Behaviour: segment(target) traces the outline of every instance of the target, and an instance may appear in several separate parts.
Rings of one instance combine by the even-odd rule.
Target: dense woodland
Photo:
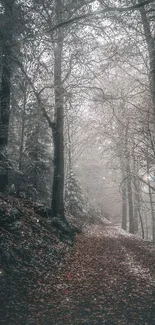
[[[2,309],[1,325],[119,325],[155,325],[155,319],[155,191],[155,0],[0,0],[0,281]]]
[[[46,205],[51,211],[51,216],[55,216],[66,222],[65,213],[85,214],[91,211],[105,215],[115,222],[122,223],[122,227],[132,233],[139,233],[143,238],[155,241],[155,133],[155,32],[154,28],[155,14],[155,1],[132,0],[116,1],[111,0],[107,1],[41,0],[0,0],[0,169],[0,192],[9,194]]]

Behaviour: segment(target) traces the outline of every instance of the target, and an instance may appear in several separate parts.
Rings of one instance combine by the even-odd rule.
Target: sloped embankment
[[[1,318],[1,324],[10,325],[37,324],[36,319],[38,313],[44,313],[49,308],[48,291],[51,292],[51,283],[58,266],[65,256],[73,239],[70,236],[67,230],[56,227],[50,218],[44,218],[35,213],[34,210],[27,205],[21,200],[10,197],[5,197],[1,195],[0,198],[0,269],[0,289],[1,287],[0,299],[3,304]]]

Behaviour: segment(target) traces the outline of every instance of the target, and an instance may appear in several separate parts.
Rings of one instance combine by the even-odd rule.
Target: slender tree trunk
[[[63,96],[62,77],[62,58],[63,38],[63,34],[60,28],[57,33],[57,37],[56,44],[54,52],[54,74],[55,96],[55,124],[53,132],[54,154],[54,174],[53,178],[52,199],[52,210],[53,216],[58,216],[64,219],[64,111],[63,100],[64,94]],[[57,22],[61,22],[61,15],[62,7],[61,0],[57,0],[56,4],[56,8],[55,10],[56,14]]]
[[[127,183],[128,199],[129,216],[129,232],[133,234],[135,232],[134,229],[134,220],[133,203],[133,196],[132,189],[131,174],[129,158],[127,160]]]
[[[137,233],[138,233],[138,218],[140,221],[142,236],[143,240],[144,238],[144,226],[142,217],[141,212],[140,194],[140,185],[138,177],[138,168],[136,162],[134,151],[133,149],[133,159],[134,177],[134,232]]]
[[[21,172],[22,168],[23,156],[24,142],[25,126],[26,109],[27,96],[26,85],[25,83],[25,87],[23,95],[24,96],[23,101],[23,107],[22,118],[21,133],[20,147],[19,150],[19,169]]]
[[[151,212],[152,220],[152,240],[155,245],[155,217],[154,206],[153,202],[152,191],[150,186],[150,182],[148,178],[149,197],[150,201]],[[149,163],[147,158],[147,174],[149,175],[150,170],[149,169]]]
[[[33,199],[35,203],[37,201],[37,197],[38,181],[38,160],[39,162],[38,155],[38,146],[36,145],[35,151],[34,154],[34,181],[33,185],[34,189],[33,194]],[[38,145],[38,136],[37,138],[37,143]]]
[[[68,117],[68,112],[67,107],[65,107],[65,111],[64,128],[64,140],[65,144],[64,155],[64,166],[65,182],[68,177],[70,168],[70,160],[71,156],[69,157],[70,148],[69,150],[70,145],[69,143],[70,135],[70,127]],[[64,195],[64,199],[65,201],[65,197]]]
[[[138,169],[137,165],[136,160],[134,149],[133,149],[132,153],[133,161],[133,166],[134,180],[133,185],[134,189],[133,193],[134,197],[134,232],[137,233],[138,233],[138,219],[140,208],[140,204],[139,206],[140,201],[139,198],[140,192],[140,188],[138,180]],[[133,138],[133,147],[135,147],[135,142]]]
[[[144,227],[143,220],[140,209],[138,210],[141,227],[142,233],[142,237],[144,240],[145,236]]]
[[[134,222],[135,232],[139,233],[138,232],[138,218],[139,218],[141,227],[142,235],[143,240],[144,238],[144,228],[143,219],[141,213],[140,195],[140,193],[138,181],[136,182],[135,180],[135,200],[134,217]]]
[[[144,238],[146,238],[147,241],[149,237],[148,221],[148,215],[146,211],[145,213],[145,230],[146,228],[145,234],[146,234]]]
[[[70,175],[70,171],[72,170],[72,152],[71,141],[70,126],[67,114],[66,116],[67,128],[67,158],[68,172]]]
[[[128,137],[129,125],[129,121],[126,125],[125,130],[125,140],[124,144],[125,162],[125,175],[127,179],[127,189],[128,203],[128,207],[129,225],[129,231],[130,233],[134,233],[134,219],[133,202],[132,184],[131,177],[131,165],[130,167],[131,161],[131,157],[130,150],[128,147]]]
[[[149,187],[149,191],[150,205],[151,209],[152,221],[152,240],[155,245],[155,216],[153,203],[152,192],[150,186]]]
[[[11,22],[13,11],[13,1],[7,1],[4,3],[5,9],[4,18],[5,24],[3,32],[0,33],[1,48],[2,54],[1,62],[0,62],[2,66],[0,68],[1,72],[0,103],[0,192],[4,192],[7,190],[8,180],[8,159],[7,155],[8,135],[9,124],[10,106],[11,80],[10,82],[11,76],[11,47],[12,35],[12,31],[10,31],[11,23],[9,26],[9,21]]]
[[[135,192],[134,199],[134,233],[138,233],[138,213],[139,215],[138,208],[137,195]]]
[[[123,182],[122,189],[122,229],[127,230],[127,191],[126,182],[126,178]]]
[[[20,178],[22,172],[23,158],[24,143],[25,127],[25,121],[26,107],[27,95],[26,88],[26,84],[25,82],[25,87],[23,95],[24,95],[23,104],[22,120],[21,131],[21,135],[19,151],[19,162],[18,164],[19,174],[17,186],[17,192],[16,190],[17,196],[18,196],[20,192],[20,180],[21,176]]]

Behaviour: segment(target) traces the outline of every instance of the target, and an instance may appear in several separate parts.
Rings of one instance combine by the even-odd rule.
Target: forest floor
[[[84,234],[77,235],[76,243],[66,257],[65,264],[61,264],[51,283],[51,292],[48,296],[50,303],[48,312],[43,318],[38,324],[64,325],[73,324],[78,325],[87,324],[100,325],[105,324],[110,325],[114,324],[129,325],[138,325],[155,324],[155,250],[151,243],[143,241],[138,237],[128,234],[117,227],[112,225],[104,226],[93,226],[86,229]]]
[[[32,207],[27,206],[22,200],[11,197],[5,197],[1,195],[0,200],[0,285],[0,296],[2,311],[2,317],[0,323],[4,325],[80,325],[84,324],[91,325],[114,324],[129,325],[155,325],[155,247],[149,242],[143,241],[137,236],[129,235],[118,227],[107,222],[99,225],[92,224],[72,240],[66,234],[55,227],[51,218],[44,218],[37,215]]]

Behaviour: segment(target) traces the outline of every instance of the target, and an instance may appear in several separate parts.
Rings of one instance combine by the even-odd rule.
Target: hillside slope
[[[7,325],[36,324],[35,316],[41,310],[42,312],[48,310],[48,300],[46,303],[46,310],[43,302],[48,292],[51,292],[51,283],[59,265],[64,259],[67,252],[73,244],[74,237],[69,231],[67,226],[56,223],[56,219],[42,217],[34,211],[39,208],[27,203],[20,199],[2,195],[0,195],[0,289],[0,298],[2,311],[0,323]]]

